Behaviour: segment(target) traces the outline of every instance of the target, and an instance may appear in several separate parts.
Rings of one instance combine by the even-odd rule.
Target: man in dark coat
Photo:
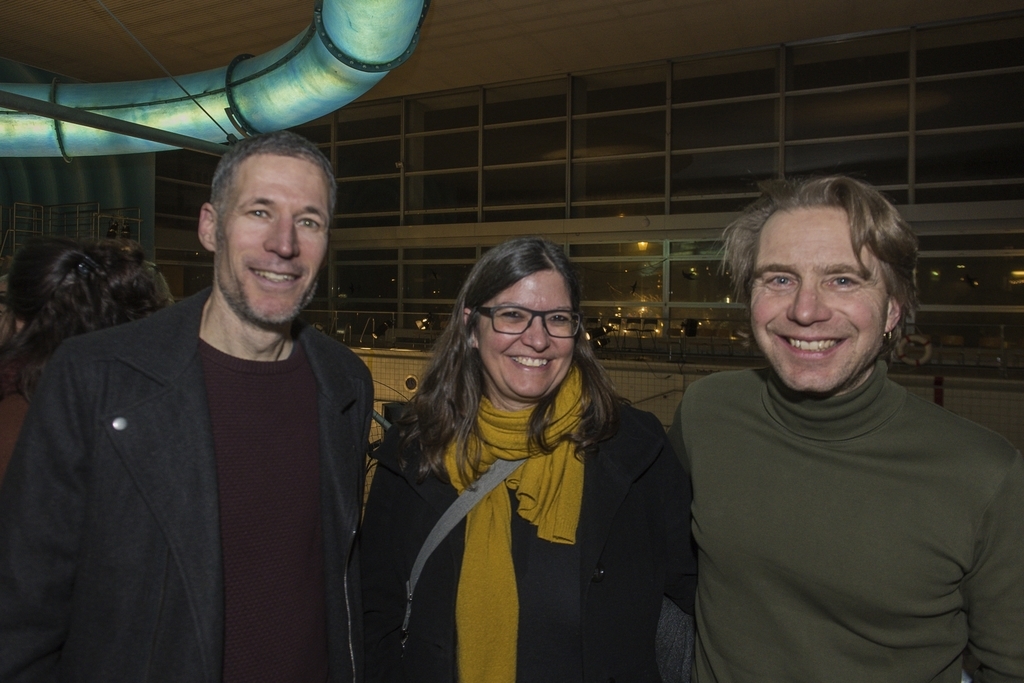
[[[316,147],[288,132],[243,140],[225,155],[214,176],[211,202],[201,207],[199,241],[215,254],[214,287],[143,321],[71,339],[52,358],[38,388],[0,494],[0,681],[354,681],[360,678],[359,573],[354,554],[372,395],[368,370],[349,350],[295,319],[312,296],[327,250],[335,191],[333,171]]]

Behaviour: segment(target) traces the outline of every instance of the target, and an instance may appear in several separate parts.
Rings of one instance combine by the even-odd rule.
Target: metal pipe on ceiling
[[[221,156],[228,150],[227,146],[110,117],[97,114],[88,110],[72,108],[35,99],[0,90],[0,107],[23,113],[87,127],[100,131],[110,132],[212,155]]]
[[[283,45],[260,56],[240,55],[223,68],[178,77],[127,82],[98,84],[0,84],[0,90],[44,103],[53,103],[207,142],[226,143],[226,131],[241,136],[290,128],[324,116],[356,99],[412,54],[430,0],[316,0],[313,20],[307,30]],[[0,157],[69,157],[161,151],[183,146],[166,140],[143,139],[75,123],[61,123],[59,117],[15,111],[0,102]]]

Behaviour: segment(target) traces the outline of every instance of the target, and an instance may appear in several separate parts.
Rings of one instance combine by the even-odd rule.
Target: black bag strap
[[[414,590],[427,559],[450,532],[482,498],[495,488],[509,475],[527,460],[503,460],[499,459],[470,487],[464,490],[442,515],[425,540],[414,562],[410,577],[406,584],[407,594],[407,603],[401,631],[401,639],[403,646],[407,638]]]

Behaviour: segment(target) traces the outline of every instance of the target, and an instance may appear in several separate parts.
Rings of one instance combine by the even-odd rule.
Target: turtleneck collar
[[[861,385],[848,393],[823,399],[811,397],[787,388],[773,370],[768,373],[768,381],[762,391],[762,402],[769,415],[783,428],[805,438],[823,441],[844,441],[862,436],[878,428],[886,422],[899,410],[906,398],[906,389],[887,380],[887,365],[883,360],[878,360],[869,378]]]

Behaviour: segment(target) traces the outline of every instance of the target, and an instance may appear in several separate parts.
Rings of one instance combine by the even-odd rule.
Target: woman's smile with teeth
[[[788,341],[790,345],[800,350],[809,351],[822,351],[830,348],[836,345],[838,341],[834,339],[824,340],[816,340],[808,341],[791,338]]]
[[[540,358],[520,357],[513,357],[513,360],[518,363],[524,365],[531,367],[540,367],[546,365],[549,361],[546,359]]]

